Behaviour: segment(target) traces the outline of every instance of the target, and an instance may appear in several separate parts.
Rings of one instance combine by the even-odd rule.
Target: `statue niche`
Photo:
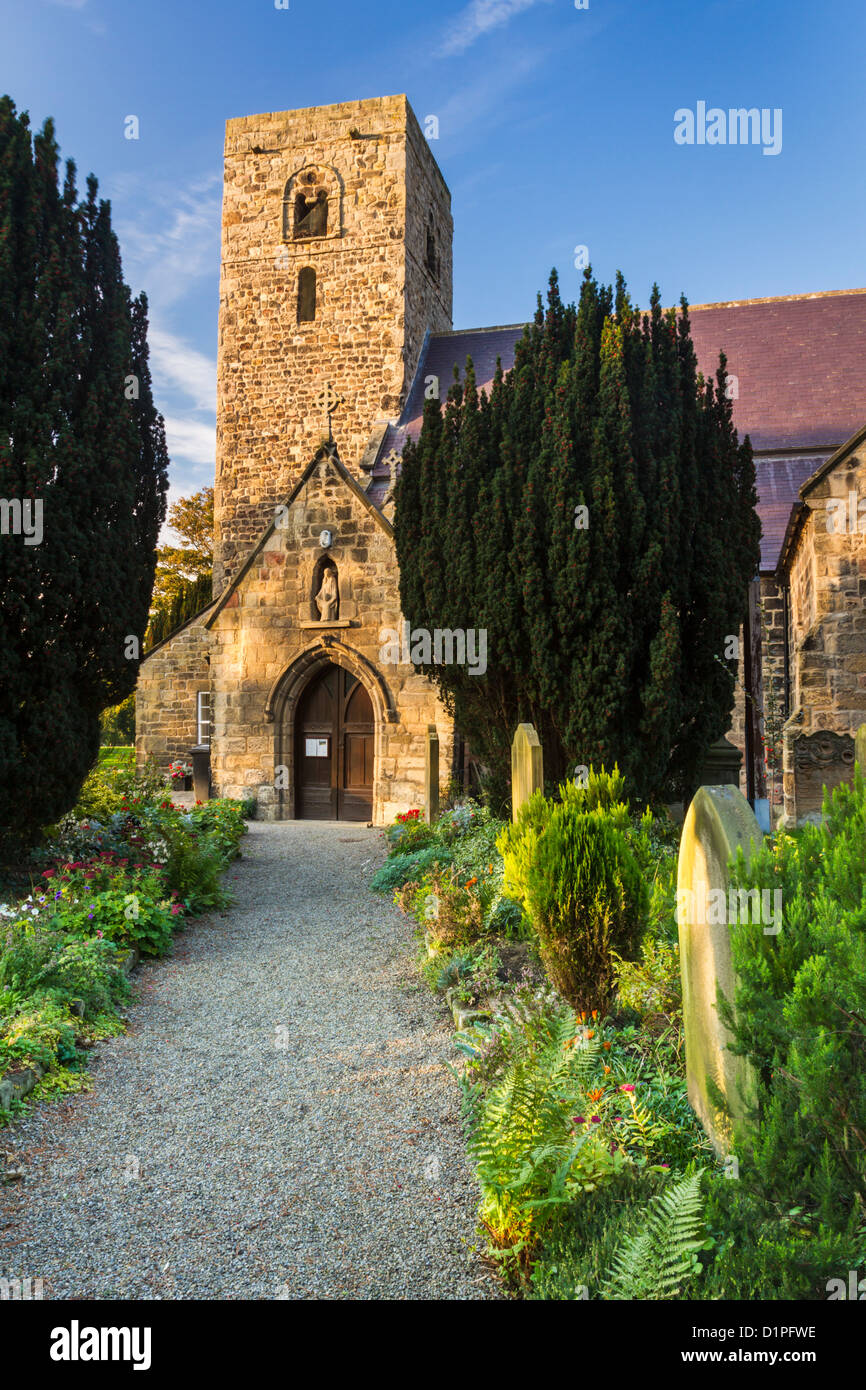
[[[315,605],[318,612],[319,622],[335,622],[339,615],[339,596],[336,566],[331,562],[326,562],[321,568],[317,567],[317,574],[313,588]],[[321,581],[316,589],[316,580]]]

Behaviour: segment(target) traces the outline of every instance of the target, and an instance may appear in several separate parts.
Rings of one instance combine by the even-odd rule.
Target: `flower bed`
[[[237,801],[212,801],[185,811],[166,797],[161,775],[101,761],[85,785],[75,811],[46,833],[46,843],[33,855],[31,892],[17,900],[0,904],[0,1082],[29,1069],[42,1076],[36,1094],[75,1089],[87,1084],[83,1063],[85,1048],[97,1038],[122,1030],[119,1009],[129,992],[128,971],[131,958],[164,956],[187,917],[225,905],[229,899],[220,879],[225,867],[239,852],[248,806]],[[0,1102],[0,1123],[7,1122],[21,1101]],[[9,1086],[0,1094],[8,1100]]]
[[[370,886],[394,890],[399,906],[416,920],[420,970],[432,988],[446,997],[455,1015],[467,1141],[480,1187],[479,1220],[488,1249],[516,1293],[539,1299],[838,1299],[844,1273],[866,1265],[864,1022],[866,1011],[866,786],[858,770],[853,783],[825,797],[823,825],[769,838],[750,864],[733,868],[733,883],[747,890],[782,891],[784,923],[778,936],[742,923],[731,931],[737,975],[736,1016],[725,1010],[737,1049],[749,1057],[759,1084],[754,1128],[737,1135],[735,1155],[718,1160],[687,1101],[675,898],[677,833],[665,815],[631,815],[617,774],[592,774],[587,788],[561,787],[557,798],[532,797],[514,824],[496,824],[481,807],[462,806],[446,813],[416,847],[406,828],[386,832],[392,852]]]

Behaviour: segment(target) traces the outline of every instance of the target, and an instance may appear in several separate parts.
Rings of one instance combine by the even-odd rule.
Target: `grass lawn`
[[[103,746],[99,753],[99,765],[118,767],[125,766],[131,768],[134,763],[134,748],[131,744],[127,746]]]

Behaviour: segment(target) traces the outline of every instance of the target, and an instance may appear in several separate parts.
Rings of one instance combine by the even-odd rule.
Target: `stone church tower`
[[[356,477],[376,423],[399,417],[428,333],[451,329],[453,228],[449,192],[405,95],[231,120],[227,122],[219,328],[214,594],[220,594],[330,431],[322,394],[330,384],[339,400],[331,419],[341,460]]]
[[[214,602],[150,653],[142,664],[137,693],[137,754],[163,763],[187,756],[192,742],[210,742],[213,791],[230,796],[254,796],[263,817],[391,821],[395,813],[423,803],[426,736],[433,724],[441,741],[443,782],[449,777],[454,732],[434,689],[406,659],[383,665],[383,632],[401,629],[399,582],[387,496],[381,485],[386,440],[401,417],[432,335],[451,334],[453,226],[449,192],[405,95],[231,120],[227,123],[219,323]]]

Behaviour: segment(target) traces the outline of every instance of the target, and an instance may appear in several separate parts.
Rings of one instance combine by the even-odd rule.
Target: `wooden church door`
[[[372,703],[366,689],[351,673],[336,665],[329,665],[311,681],[300,700],[296,718],[296,814],[299,819],[334,819],[366,822],[372,818],[374,727]]]

